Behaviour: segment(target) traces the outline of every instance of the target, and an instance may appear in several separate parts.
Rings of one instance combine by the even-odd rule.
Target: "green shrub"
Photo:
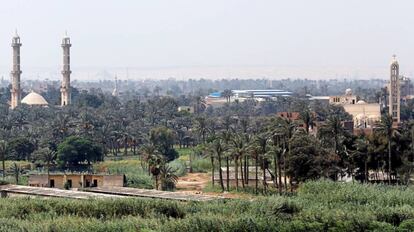
[[[168,163],[168,166],[172,168],[172,170],[175,170],[175,174],[180,177],[183,176],[185,176],[187,173],[187,168],[185,162],[177,159],[173,161]]]
[[[193,172],[200,172],[205,173],[210,172],[212,168],[210,160],[205,158],[199,158],[201,159],[196,159],[192,161],[192,168]]]

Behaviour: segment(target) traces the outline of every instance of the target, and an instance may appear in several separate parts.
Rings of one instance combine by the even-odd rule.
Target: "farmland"
[[[98,200],[42,199],[0,199],[0,231],[140,231],[412,231],[414,227],[414,189],[410,187],[377,185],[366,185],[355,183],[337,183],[329,181],[318,181],[302,184],[297,193],[290,196],[268,196],[258,197],[253,200],[233,200],[206,202],[179,202],[160,200],[136,199]]]

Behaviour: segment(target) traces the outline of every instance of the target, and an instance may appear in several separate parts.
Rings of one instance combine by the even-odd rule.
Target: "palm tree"
[[[44,157],[44,161],[46,161],[47,169],[47,173],[48,187],[50,187],[50,167],[52,162],[56,159],[57,155],[56,151],[50,150],[48,147],[47,150],[46,149],[43,159]]]
[[[159,177],[160,175],[161,189],[164,190],[171,190],[175,189],[175,186],[178,180],[178,176],[176,175],[176,171],[166,164],[165,164],[160,167],[160,172]]]
[[[15,178],[15,183],[18,184],[19,184],[19,179],[21,171],[21,167],[16,163],[13,163],[12,170],[14,174]]]
[[[235,166],[235,176],[236,186],[236,190],[238,190],[239,184],[238,178],[239,174],[238,173],[239,161],[240,159],[240,164],[242,164],[242,160],[246,155],[248,151],[249,147],[247,143],[245,141],[242,135],[236,135],[232,138],[232,142],[230,146],[231,154],[232,152],[234,160]],[[243,165],[241,165],[240,167],[241,173],[242,178],[243,176]]]
[[[201,139],[202,143],[204,144],[206,140],[206,136],[208,131],[207,125],[207,121],[205,117],[196,117],[195,120],[195,129]]]
[[[231,90],[227,89],[226,89],[222,92],[222,96],[225,98],[226,98],[227,103],[230,103],[230,100],[233,95],[233,92]]]
[[[200,114],[201,113],[205,110],[207,105],[205,100],[203,96],[199,95],[198,95],[194,97],[193,102],[195,110],[194,110],[196,114]]]
[[[162,157],[161,158],[161,154],[155,146],[151,144],[146,144],[141,147],[141,152],[143,156],[143,158],[142,160],[148,164],[148,174],[151,175],[152,171],[157,171],[154,169],[157,169],[157,165],[159,165]]]
[[[299,117],[300,115],[300,119],[304,122],[304,125],[306,133],[309,133],[309,127],[312,127],[313,125],[313,116],[311,112],[307,109],[306,109],[302,111],[301,110]]]
[[[393,127],[393,119],[391,115],[387,114],[388,115],[384,115],[381,119],[381,122],[379,126],[378,131],[384,135],[387,141],[388,149],[388,172],[389,176],[388,177],[388,183],[391,184],[391,172],[392,168],[391,159],[392,154],[391,147],[391,141],[394,135],[397,130]]]
[[[219,177],[220,185],[223,193],[225,189],[223,181],[222,164],[222,159],[223,155],[226,150],[225,144],[224,140],[220,137],[216,137],[213,141],[210,146],[211,152],[212,150],[211,156],[215,155],[216,156],[218,160]],[[211,174],[214,175],[214,173]]]
[[[3,175],[2,173],[3,179],[4,180],[5,178],[5,171],[6,173],[5,167],[5,163],[6,155],[8,147],[8,143],[6,141],[2,140],[0,142],[0,155],[2,162],[2,169]]]

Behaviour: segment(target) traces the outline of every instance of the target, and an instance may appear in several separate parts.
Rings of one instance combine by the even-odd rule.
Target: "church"
[[[20,49],[22,45],[19,35],[18,36],[17,31],[12,39],[13,57],[13,65],[11,73],[12,80],[11,87],[11,93],[10,108],[14,109],[21,104],[26,104],[30,106],[47,106],[48,104],[44,97],[37,93],[31,90],[31,92],[22,99],[21,80],[21,75],[22,73],[20,63]],[[66,34],[62,41],[61,47],[63,48],[63,60],[62,81],[60,90],[61,94],[61,106],[65,106],[71,104],[70,76],[71,75],[70,62],[70,50],[71,44],[70,39]]]

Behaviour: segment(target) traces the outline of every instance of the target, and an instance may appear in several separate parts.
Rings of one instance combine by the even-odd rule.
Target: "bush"
[[[4,180],[0,180],[0,185],[6,185],[10,183]]]
[[[192,161],[192,168],[193,172],[199,172],[206,173],[210,171],[211,171],[212,168],[210,160],[205,158],[199,158],[201,159],[196,159]]]
[[[175,174],[179,177],[184,176],[187,174],[187,168],[184,161],[182,161],[177,159],[173,161],[168,163],[168,166],[172,168],[172,170],[175,170]]]

